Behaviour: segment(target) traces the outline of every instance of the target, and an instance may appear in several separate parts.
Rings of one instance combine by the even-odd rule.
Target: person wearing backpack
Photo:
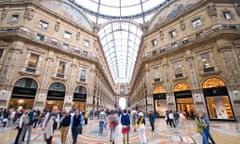
[[[19,144],[21,143],[22,139],[24,139],[25,136],[24,135],[27,131],[28,135],[27,139],[26,144],[30,144],[30,140],[32,131],[32,127],[34,114],[34,111],[30,109],[31,110],[25,111],[25,112],[22,116],[22,122],[19,123],[22,123],[22,130],[20,135],[18,141]]]
[[[121,117],[122,132],[123,136],[123,144],[125,144],[125,140],[127,144],[129,144],[129,138],[130,124],[130,118],[129,114],[128,114],[126,109],[122,112],[124,112]]]

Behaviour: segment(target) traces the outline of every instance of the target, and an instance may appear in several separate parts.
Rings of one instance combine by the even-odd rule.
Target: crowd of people
[[[15,140],[14,144],[20,144],[26,139],[26,144],[30,144],[30,140],[32,132],[32,128],[41,128],[44,134],[44,138],[47,144],[51,144],[54,134],[56,130],[60,131],[61,135],[61,144],[77,144],[77,138],[79,134],[82,134],[84,125],[87,125],[89,119],[92,120],[95,118],[99,121],[99,136],[103,135],[104,129],[109,129],[110,131],[109,137],[110,143],[115,144],[116,142],[117,131],[117,127],[120,126],[123,140],[123,144],[129,144],[129,133],[131,129],[138,133],[140,144],[146,144],[148,141],[146,135],[146,121],[145,117],[147,116],[149,120],[149,124],[151,127],[151,131],[154,132],[155,130],[155,120],[156,114],[152,110],[148,113],[143,112],[135,110],[130,111],[124,110],[104,110],[104,109],[95,112],[91,110],[90,112],[84,111],[79,111],[78,109],[67,111],[60,111],[57,107],[53,107],[51,111],[41,111],[35,108],[26,110],[22,109],[14,110],[12,109],[8,110],[4,109],[0,109],[0,119],[4,127],[16,125],[18,131]],[[212,137],[210,133],[209,120],[206,113],[203,112],[194,114],[197,131],[202,136],[203,144],[209,144],[207,140],[211,140],[211,144],[216,144]],[[165,118],[167,126],[173,128],[181,126],[187,118],[185,112],[172,111],[170,110],[165,112]]]

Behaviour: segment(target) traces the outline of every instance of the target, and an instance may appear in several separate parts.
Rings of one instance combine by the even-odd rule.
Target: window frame
[[[173,30],[169,32],[170,38],[174,38],[177,37],[177,33],[176,30]]]
[[[65,31],[63,35],[64,38],[67,39],[71,39],[72,37],[72,33],[68,31]]]
[[[17,23],[19,19],[20,15],[19,17],[19,14],[12,14],[11,19],[10,17],[10,22],[13,23]],[[15,18],[15,19],[14,20],[14,18]]]
[[[49,23],[43,20],[40,20],[38,25],[39,29],[47,30],[49,26]]]
[[[40,59],[40,55],[35,53],[31,53],[29,59],[28,58],[28,62],[27,66],[26,71],[29,72],[35,73],[38,67],[39,59]],[[36,62],[34,65],[31,65],[30,62],[32,58],[32,57],[36,56],[37,57]]]
[[[232,20],[233,18],[233,16],[231,12],[229,11],[223,11],[223,16],[225,19],[226,20]]]
[[[67,64],[65,61],[59,61],[57,69],[57,72],[56,76],[60,78],[64,78]]]
[[[89,47],[90,46],[90,42],[87,40],[83,40],[83,44],[85,47]]]
[[[45,40],[45,36],[39,33],[36,33],[35,36],[36,39],[40,41],[44,41]]]
[[[151,43],[152,47],[155,47],[157,44],[157,39],[153,39],[152,41],[151,39]]]
[[[87,69],[85,68],[80,68],[80,72],[79,81],[82,82],[86,82],[87,73]],[[84,73],[83,74],[83,72],[84,72]]]
[[[192,26],[193,28],[197,28],[201,26],[202,24],[202,20],[199,16],[199,18],[196,18],[192,20]]]

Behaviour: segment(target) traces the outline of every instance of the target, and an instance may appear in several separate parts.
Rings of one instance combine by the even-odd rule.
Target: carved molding
[[[31,76],[38,77],[40,76],[40,72],[39,74],[26,72],[27,71],[19,71],[20,74],[23,75]]]
[[[60,22],[56,22],[55,27],[56,28],[54,28],[57,33],[60,29]]]
[[[67,78],[64,78],[52,77],[53,80],[57,80],[65,82],[67,81]]]
[[[180,20],[180,28],[183,32],[184,31],[186,27],[184,22],[182,17]]]
[[[24,14],[23,18],[29,21],[31,21],[33,19],[34,15],[34,9],[28,8],[26,8]]]
[[[0,40],[0,46],[7,46],[11,43],[5,42],[7,41]]]
[[[237,3],[233,6],[235,6],[235,9],[238,15],[240,16],[240,3]]]
[[[7,17],[8,13],[8,9],[6,8],[4,8],[2,13],[1,14],[1,20],[3,20]]]
[[[215,6],[216,5],[212,3],[210,4],[209,4],[207,8],[207,12],[209,16],[209,17],[214,18],[218,17],[217,16],[217,10]]]

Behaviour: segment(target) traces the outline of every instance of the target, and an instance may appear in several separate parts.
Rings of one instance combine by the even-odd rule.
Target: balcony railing
[[[26,72],[35,73],[36,73],[36,69],[31,67],[27,67],[26,70]]]
[[[183,78],[183,73],[177,73],[176,75],[175,73],[175,78]]]
[[[60,78],[64,78],[64,74],[57,74],[56,77]]]
[[[160,55],[167,52],[172,50],[174,47],[174,49],[178,49],[187,44],[190,43],[196,42],[200,40],[210,36],[211,35],[221,31],[231,30],[232,31],[240,31],[240,25],[216,25],[212,27],[196,34],[196,33],[192,35],[187,36],[188,38],[189,39],[178,40],[180,41],[173,42],[170,44],[164,45],[160,47],[156,50],[156,49],[150,52],[144,54],[143,59],[151,59],[152,56]],[[161,50],[164,46],[164,50],[165,51]],[[174,44],[176,45],[171,45]]]
[[[160,82],[160,78],[155,78],[154,81],[154,83],[159,83]]]
[[[66,47],[63,47],[64,42],[62,41],[56,40],[52,37],[49,37],[45,35],[39,34],[36,38],[36,33],[38,33],[37,31],[26,29],[28,28],[22,27],[15,27],[11,28],[0,28],[0,37],[5,37],[8,35],[19,35],[27,39],[29,39],[38,43],[41,42],[41,44],[45,44],[52,47],[59,49],[61,49],[70,53],[72,53],[79,56],[83,56],[88,59],[90,59],[96,61],[97,61],[97,57],[95,54],[82,50],[81,49],[74,46],[69,45],[69,48],[67,49],[64,48]],[[79,49],[79,51],[76,51],[76,49]]]
[[[213,67],[208,67],[203,69],[204,73],[214,72],[215,70],[215,68]]]

